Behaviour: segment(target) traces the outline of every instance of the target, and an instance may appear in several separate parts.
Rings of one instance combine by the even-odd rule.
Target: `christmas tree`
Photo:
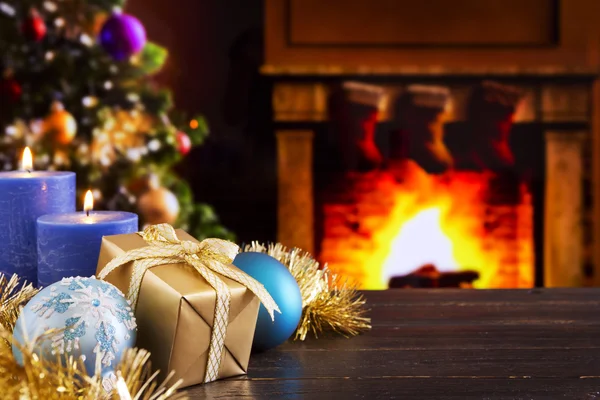
[[[42,170],[69,170],[77,173],[78,200],[82,202],[85,191],[92,188],[95,199],[95,208],[138,212],[143,224],[170,223],[186,230],[199,238],[210,237],[231,238],[231,234],[221,226],[211,207],[205,204],[194,204],[189,185],[175,173],[173,168],[190,150],[192,146],[200,144],[208,133],[207,122],[200,116],[188,118],[172,109],[171,92],[156,86],[151,79],[167,60],[167,50],[146,40],[145,29],[138,19],[121,11],[125,0],[0,0],[0,133],[0,169],[15,170],[24,147],[29,146],[35,154],[35,168]]]

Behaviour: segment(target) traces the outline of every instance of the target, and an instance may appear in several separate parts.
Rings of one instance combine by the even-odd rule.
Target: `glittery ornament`
[[[121,292],[111,284],[93,277],[89,278],[66,278],[43,289],[24,307],[15,325],[13,336],[17,344],[13,344],[13,353],[18,363],[23,364],[23,354],[18,347],[33,343],[33,351],[41,357],[50,360],[59,355],[63,357],[72,356],[83,361],[88,375],[94,375],[97,361],[102,369],[102,376],[108,378],[112,375],[124,351],[134,346],[136,335],[136,321],[131,307]]]
[[[32,9],[26,19],[22,22],[21,27],[22,34],[29,40],[34,41],[41,41],[45,37],[47,32],[47,28],[45,22],[38,12],[34,9]]]
[[[20,399],[31,398],[28,394],[35,393],[37,399],[52,400],[96,400],[100,398],[125,398],[167,400],[182,400],[187,396],[176,390],[181,382],[173,384],[172,380],[161,385],[156,382],[156,374],[152,375],[152,370],[149,360],[150,354],[142,349],[128,349],[124,351],[117,368],[118,376],[111,374],[104,379],[99,375],[87,377],[82,363],[76,359],[71,363],[57,363],[55,358],[48,359],[42,358],[35,354],[36,350],[31,342],[20,347],[19,364],[13,354],[13,350],[10,343],[14,343],[12,332],[22,308],[26,304],[40,291],[29,284],[24,284],[14,275],[9,279],[0,273],[0,360],[3,372],[0,376],[1,399]],[[124,397],[125,390],[130,397]],[[114,390],[118,385],[120,390]]]
[[[56,102],[52,105],[50,114],[45,119],[43,122],[43,130],[44,136],[49,137],[56,145],[67,145],[75,138],[77,131],[77,124],[75,119],[72,114],[65,110],[63,105],[59,102]]]

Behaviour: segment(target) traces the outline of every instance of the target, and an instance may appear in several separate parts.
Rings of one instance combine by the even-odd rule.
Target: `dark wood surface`
[[[288,343],[270,351],[252,356],[248,375],[191,388],[188,393],[192,399],[221,399],[236,398],[259,399],[335,399],[357,398],[440,399],[600,399],[600,289],[546,289],[490,291],[441,289],[437,290],[415,290],[398,289],[380,292],[365,292],[373,321],[373,330],[356,338],[328,337]]]

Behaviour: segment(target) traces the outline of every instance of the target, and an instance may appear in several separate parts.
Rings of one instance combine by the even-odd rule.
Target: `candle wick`
[[[30,174],[31,174],[31,170],[29,169],[25,170]]]
[[[86,210],[86,216],[89,217],[89,215],[90,211],[88,210]]]

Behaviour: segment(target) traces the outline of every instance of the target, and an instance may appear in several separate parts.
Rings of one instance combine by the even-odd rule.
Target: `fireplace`
[[[575,46],[571,20],[587,26],[581,17],[594,7],[593,2],[565,3],[557,17],[559,2],[538,0],[539,14],[526,12],[518,18],[558,18],[562,40],[551,46],[529,44],[531,50],[521,52],[518,45],[478,44],[478,49],[434,43],[416,52],[403,44],[392,44],[393,51],[371,42],[358,45],[297,43],[308,27],[295,22],[293,14],[303,3],[292,1],[267,3],[267,62],[262,71],[272,84],[274,125],[278,141],[278,241],[312,251],[333,270],[357,282],[360,288],[428,287],[523,288],[538,286],[586,286],[599,282],[597,264],[599,248],[592,239],[598,235],[598,192],[597,166],[599,89],[597,68],[589,46]],[[287,44],[271,34],[288,29]],[[414,55],[415,65],[406,65],[408,54]],[[488,106],[490,102],[504,107]]]
[[[441,286],[490,288],[533,287],[535,276],[532,196],[527,183],[511,177],[507,179],[490,172],[450,172],[443,175],[429,175],[411,161],[403,170],[350,175],[343,179],[346,188],[335,193],[326,189],[327,194],[317,206],[322,209],[322,218],[316,222],[323,225],[323,233],[320,240],[320,258],[329,262],[330,268],[360,283],[361,287],[375,289],[391,287],[434,287]]]

